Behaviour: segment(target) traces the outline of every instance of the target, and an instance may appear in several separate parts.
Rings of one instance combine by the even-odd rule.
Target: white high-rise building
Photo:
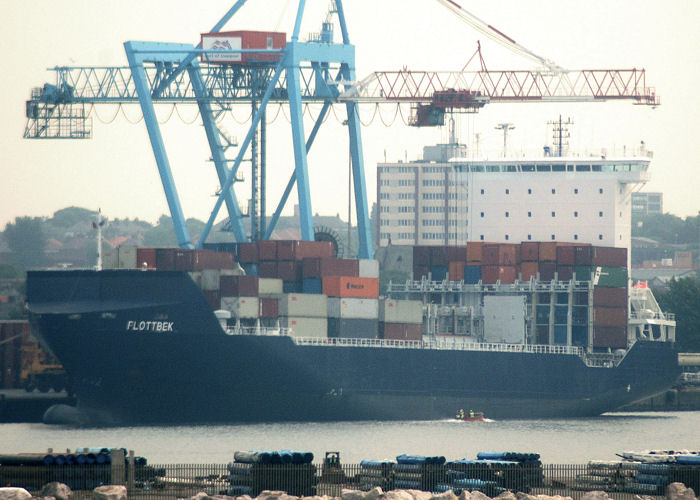
[[[427,149],[423,160],[409,163],[379,163],[377,176],[378,228],[377,241],[381,247],[390,243],[397,245],[457,245],[472,241],[508,242],[535,241],[562,241],[630,248],[632,194],[649,180],[649,157],[640,156],[626,158],[578,157],[506,158],[495,160],[464,160],[464,151],[455,145],[441,145],[446,154],[441,155]]]

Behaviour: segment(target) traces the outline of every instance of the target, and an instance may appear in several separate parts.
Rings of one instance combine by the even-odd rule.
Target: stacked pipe
[[[469,491],[480,491],[489,496],[494,497],[507,490],[521,491],[526,493],[530,491],[531,487],[541,485],[543,476],[539,454],[508,452],[479,452],[476,460],[462,459],[446,463],[446,481],[438,486],[438,491],[446,491],[450,488],[456,492]]]
[[[376,487],[380,487],[384,491],[389,491],[394,489],[394,468],[397,464],[393,461],[381,460],[362,460],[360,464],[361,471],[358,475],[359,489],[364,491],[368,491]]]
[[[424,491],[435,491],[437,484],[444,482],[444,475],[445,471],[444,466],[446,460],[444,456],[422,456],[402,454],[396,457],[397,463],[394,468],[394,488],[401,489],[416,489]]]
[[[256,496],[265,490],[273,490],[284,491],[291,495],[302,496],[312,496],[315,479],[316,467],[312,464],[313,454],[309,452],[288,450],[279,451],[235,451],[234,456],[234,461],[228,464],[229,478],[229,495],[246,495]]]

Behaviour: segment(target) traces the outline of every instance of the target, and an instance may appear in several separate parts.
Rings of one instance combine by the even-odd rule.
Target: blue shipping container
[[[302,280],[302,293],[317,294],[322,294],[322,280],[315,278],[307,278]]]
[[[465,265],[463,269],[464,283],[467,284],[477,284],[481,281],[482,277],[481,270],[481,266],[475,265]]]
[[[300,282],[294,281],[283,281],[283,293],[302,293],[302,286]]]
[[[448,266],[431,266],[430,269],[431,277],[432,281],[442,281],[447,278],[448,270]]]
[[[246,264],[242,264],[242,266],[246,274],[246,275],[253,276],[257,276],[258,274],[258,264],[250,263]]]

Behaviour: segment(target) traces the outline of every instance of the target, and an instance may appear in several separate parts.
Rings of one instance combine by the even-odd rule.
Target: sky
[[[0,2],[0,20],[4,35],[0,41],[6,68],[0,86],[0,230],[17,216],[49,216],[68,205],[101,210],[107,218],[137,218],[151,222],[169,212],[139,106],[97,106],[92,114],[93,138],[88,140],[24,140],[25,104],[33,87],[54,82],[53,66],[126,66],[123,43],[128,40],[197,43],[201,33],[209,31],[234,2],[230,0],[185,1],[181,0],[88,0],[34,1],[4,0]],[[662,5],[656,0],[556,0],[460,0],[465,8],[523,45],[567,69],[645,68],[647,85],[654,86],[662,105],[654,109],[625,102],[561,104],[492,103],[475,115],[456,116],[457,138],[466,145],[474,145],[474,134],[480,134],[480,151],[493,157],[500,153],[504,137],[494,126],[507,121],[515,126],[507,138],[510,152],[518,155],[540,153],[544,144],[552,143],[546,123],[560,116],[573,119],[571,151],[585,154],[606,152],[610,155],[631,151],[643,141],[654,154],[650,181],[642,190],[664,193],[664,211],[683,217],[699,213],[700,157],[695,151],[700,133],[700,101],[695,93],[700,82],[700,32],[696,25],[700,12],[699,0],[677,0]],[[460,70],[480,41],[488,69],[533,69],[535,64],[486,39],[435,0],[344,0],[350,41],[355,45],[358,79],[378,70]],[[214,206],[217,183],[201,123],[193,106],[158,107],[163,134],[185,216],[206,220]],[[363,151],[369,204],[376,201],[376,163],[421,158],[423,146],[448,141],[447,127],[417,129],[406,125],[392,107],[361,106]],[[348,217],[348,137],[341,124],[345,108],[337,105],[324,124],[308,157],[313,213]],[[288,110],[270,107],[268,131],[268,215],[274,210],[294,166]],[[294,0],[250,0],[223,29],[278,30],[291,34],[298,2]],[[301,35],[318,31],[329,4],[328,0],[307,0]],[[242,141],[247,131],[248,107],[240,106],[224,122],[225,130]],[[240,204],[250,197],[249,174],[243,171],[244,182],[235,185]],[[307,135],[320,108],[311,106],[304,122]],[[295,191],[284,213],[291,216],[296,196]]]

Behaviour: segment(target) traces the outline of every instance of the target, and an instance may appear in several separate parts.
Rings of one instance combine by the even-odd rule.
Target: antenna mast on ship
[[[92,225],[93,229],[97,229],[97,262],[95,268],[98,271],[102,270],[102,228],[106,221],[101,214],[101,209],[98,209],[98,214],[97,221],[93,221]]]

